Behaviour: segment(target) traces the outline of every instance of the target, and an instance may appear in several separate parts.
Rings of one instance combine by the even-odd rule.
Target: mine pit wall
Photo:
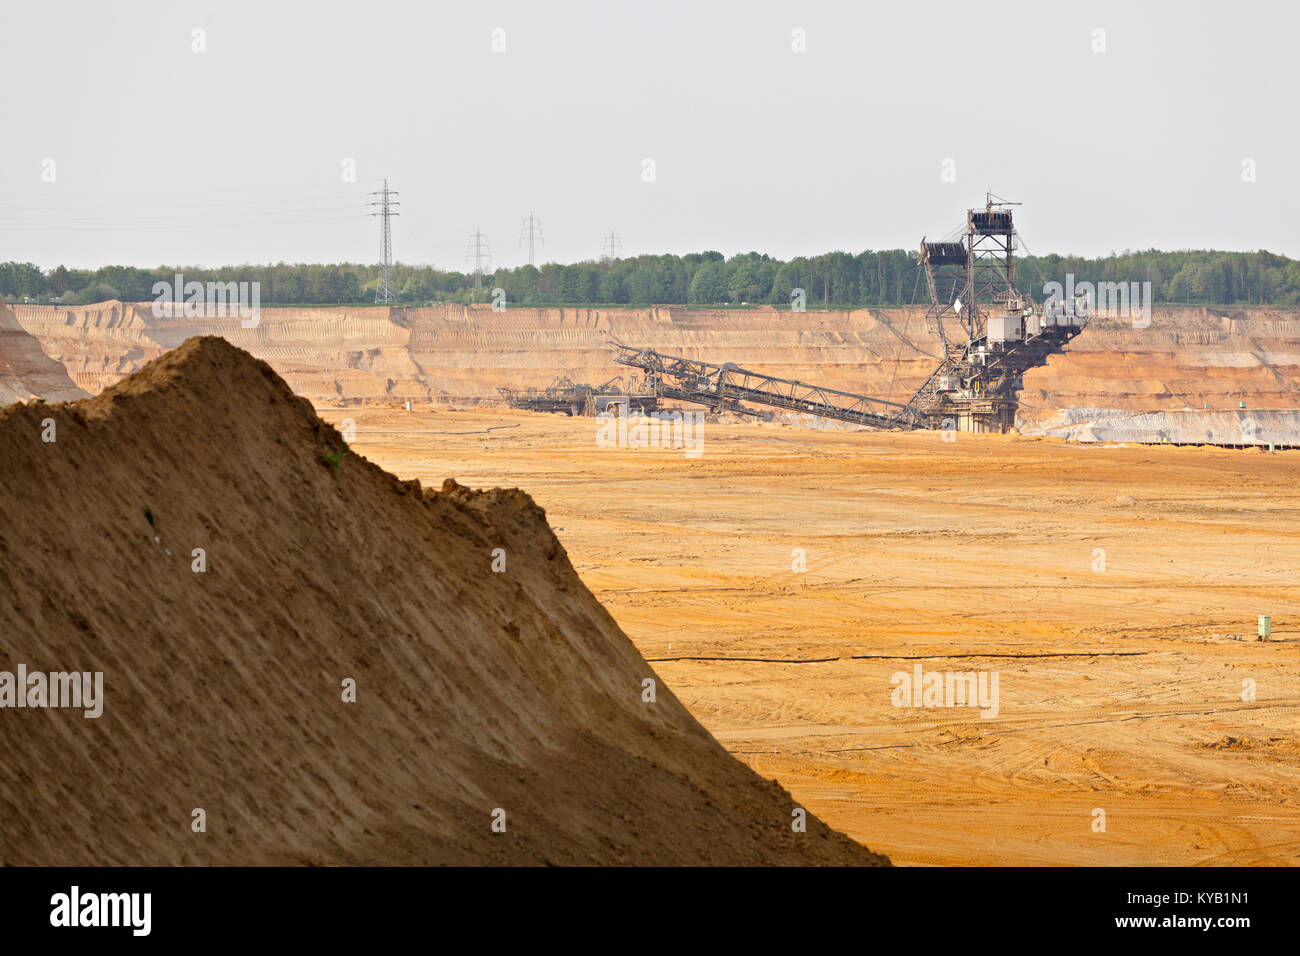
[[[408,313],[412,355],[441,390],[455,393],[492,395],[498,386],[542,386],[562,373],[574,381],[598,385],[617,375],[625,378],[635,370],[613,364],[607,344],[612,339],[635,346],[696,359],[733,362],[766,373],[844,389],[854,388],[887,398],[911,393],[928,375],[937,359],[904,345],[868,312],[810,313],[796,314],[766,310],[739,312],[659,308],[642,310],[601,310],[519,309],[496,315],[472,309],[470,329],[464,314],[449,316],[431,308]],[[923,315],[917,312],[912,330],[923,338]],[[894,377],[895,354],[901,350],[901,364]],[[929,350],[938,355],[937,340]]]
[[[1094,318],[1063,354],[1051,357],[1046,367],[1026,373],[1021,398],[1020,420],[1029,425],[1042,424],[1058,410],[1075,407],[1140,411],[1215,410],[1235,409],[1244,401],[1247,409],[1300,409],[1300,310],[1183,308],[1154,310],[1149,326],[1135,329],[1131,319]]]
[[[322,405],[339,402],[431,403],[498,401],[497,387],[546,386],[559,375],[596,385],[633,371],[610,361],[609,340],[710,362],[731,362],[763,373],[895,401],[905,401],[933,370],[941,350],[938,337],[927,330],[921,308],[792,313],[773,309],[730,310],[659,307],[640,309],[512,308],[496,313],[486,306],[262,308],[257,328],[242,329],[239,319],[156,318],[149,303],[107,302],[83,307],[13,306],[17,321],[80,387],[93,394],[193,335],[218,334],[270,363],[297,392]],[[1183,308],[1154,309],[1148,326],[1136,329],[1132,319],[1094,318],[1064,353],[1025,374],[1017,424],[1026,431],[1039,431],[1061,410],[1076,408],[1130,411],[1227,410],[1300,408],[1300,310]]]
[[[273,365],[297,392],[322,403],[347,397],[360,402],[383,399],[428,401],[430,391],[408,350],[410,332],[394,320],[388,307],[332,309],[328,308],[261,309],[258,326],[244,329],[239,318],[160,318],[153,314],[152,303],[124,303],[115,301],[80,307],[14,306],[19,323],[40,341],[44,352],[64,364],[75,383],[94,394],[196,335],[218,335]]]
[[[486,307],[441,306],[426,308],[262,308],[258,327],[243,330],[238,319],[154,318],[150,304],[109,302],[85,307],[15,306],[18,320],[50,356],[64,364],[80,387],[95,393],[195,334],[218,334],[270,363],[297,392],[317,401],[498,400],[497,387],[546,386],[558,375],[596,385],[631,371],[610,361],[610,339],[693,358],[727,360],[761,371],[843,389],[858,389],[887,398],[904,398],[928,376],[939,352],[938,339],[925,333],[922,311],[898,312],[890,320],[870,311],[791,314],[774,310],[685,310],[665,307],[627,310],[513,308],[499,314]],[[889,330],[891,323],[906,328],[909,345]]]
[[[37,399],[43,399],[50,402],[73,401],[87,397],[87,392],[74,383],[64,366],[47,355],[36,338],[27,332],[4,303],[0,301],[0,405]]]
[[[1111,442],[1155,444],[1202,445],[1283,449],[1300,448],[1300,409],[1248,409],[1225,411],[1183,410],[1129,411],[1114,409],[1072,407],[1026,427],[1025,433],[1083,442]]]
[[[37,340],[46,355],[63,365],[76,385],[92,395],[130,374],[166,351],[149,333],[148,310],[133,304],[111,301],[83,307],[70,307],[35,305],[15,305],[10,307],[19,325]]]

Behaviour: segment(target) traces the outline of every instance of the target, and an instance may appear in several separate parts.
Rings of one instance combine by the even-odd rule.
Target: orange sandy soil
[[[448,476],[473,487],[520,486],[542,505],[578,572],[691,711],[725,746],[834,827],[903,864],[1300,864],[1300,581],[1300,454],[1169,447],[1104,447],[1000,436],[866,433],[751,424],[705,424],[703,453],[598,448],[595,421],[502,410],[421,412],[321,409],[328,422],[356,422],[355,450],[397,474],[437,486]],[[971,708],[893,707],[891,675],[912,669],[919,656],[925,671],[998,671],[1000,713],[987,719]],[[1273,640],[1255,641],[1256,616],[1273,615]],[[792,663],[679,660],[687,657],[773,658]],[[806,551],[806,573],[791,571],[796,548]],[[1255,700],[1242,700],[1246,681],[1254,681]]]

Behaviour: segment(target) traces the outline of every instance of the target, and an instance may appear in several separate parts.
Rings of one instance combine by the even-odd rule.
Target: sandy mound
[[[24,329],[4,302],[0,301],[0,405],[37,398],[53,401],[69,401],[87,397],[88,393],[77,387],[62,364],[46,355],[42,350],[39,340]]]
[[[336,459],[342,439],[266,365],[218,338],[193,339],[93,399],[68,405],[16,405],[0,411],[0,456],[5,462],[0,517],[0,671],[103,671],[103,714],[94,720],[73,709],[0,709],[0,864],[886,863],[809,815],[806,834],[793,832],[789,794],[730,757],[658,680],[656,703],[642,702],[642,681],[657,676],[579,579],[539,508],[520,491],[470,492],[449,482],[442,493],[421,492],[350,452]],[[42,442],[44,418],[57,421],[56,441]],[[494,809],[506,810],[506,832],[492,832]],[[495,548],[505,549],[506,571],[490,570]],[[342,700],[344,679],[356,679],[356,702]],[[205,549],[206,572],[192,570],[196,548]],[[206,832],[193,832],[194,809],[206,814]]]

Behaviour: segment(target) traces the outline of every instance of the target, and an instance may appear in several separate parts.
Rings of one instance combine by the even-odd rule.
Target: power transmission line
[[[137,216],[115,213],[110,216],[69,216],[7,217],[19,222],[98,222],[121,223],[146,222],[181,222],[195,220],[207,222],[224,220],[236,225],[243,222],[256,223],[267,218],[282,215],[308,215],[314,213],[325,213],[356,209],[355,202],[344,205],[321,206],[297,209],[265,209],[246,212],[241,210],[227,210],[199,213],[182,212],[172,215],[153,215]]]
[[[0,231],[94,232],[99,231],[124,233],[156,230],[176,232],[177,224],[173,222],[149,225],[138,225],[130,223],[120,223],[85,225],[35,225],[25,222],[21,225],[5,224],[0,226]],[[297,219],[248,220],[188,223],[184,224],[184,231],[207,229],[236,229],[242,226],[273,226],[331,222],[356,222],[356,215],[351,216]]]
[[[383,180],[383,189],[369,194],[382,197],[367,204],[371,206],[381,206],[380,210],[369,215],[381,217],[381,269],[380,284],[376,294],[375,303],[380,304],[392,303],[396,299],[392,288],[392,251],[390,217],[401,215],[390,208],[399,204],[389,198],[398,195],[397,191],[388,189],[387,179]]]
[[[611,260],[618,258],[622,250],[622,242],[611,229],[611,233],[605,239],[602,249],[602,259]]]
[[[483,266],[490,258],[490,249],[485,241],[486,237],[481,232],[477,226],[476,231],[470,235],[465,258],[474,260],[474,268],[473,273],[476,278],[476,285],[480,285],[484,270]]]
[[[326,187],[333,195],[318,194],[314,197],[293,194],[300,186],[285,187],[281,196],[248,198],[246,188],[220,189],[200,194],[201,199],[179,198],[190,194],[158,192],[134,193],[59,194],[66,201],[58,203],[38,202],[45,197],[20,193],[0,195],[0,231],[86,232],[109,231],[125,233],[182,228],[186,231],[199,230],[272,227],[319,222],[343,222],[354,217],[342,214],[353,210],[354,216],[365,215],[356,207],[361,195],[355,186],[342,188],[332,185],[315,187],[318,191]],[[140,201],[127,202],[109,197],[134,197]],[[214,200],[213,194],[235,194]]]
[[[179,191],[154,190],[148,191],[125,191],[97,190],[92,193],[59,190],[62,198],[100,200],[106,197],[120,197],[135,204],[140,200],[173,197],[206,199],[215,195],[263,192],[273,192],[286,196],[304,192],[309,193],[322,189],[338,191],[340,187],[338,183],[319,183],[313,184],[296,183],[292,184],[271,184],[205,188],[201,190]],[[0,197],[38,200],[46,197],[47,193],[40,190],[0,191]],[[342,192],[346,193],[370,183],[378,183],[383,181],[375,179],[346,184]],[[312,199],[312,195],[303,195],[297,198]]]
[[[544,241],[541,230],[541,223],[530,210],[529,216],[524,220],[521,230],[520,242],[528,241],[528,264],[535,265],[535,243]]]

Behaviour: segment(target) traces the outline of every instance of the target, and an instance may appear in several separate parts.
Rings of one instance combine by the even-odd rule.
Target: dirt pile
[[[270,368],[217,337],[191,340],[93,399],[66,405],[13,405],[0,411],[0,672],[102,672],[101,716],[88,718],[77,708],[0,708],[0,864],[887,863],[809,815],[806,832],[794,832],[791,797],[729,755],[679,703],[580,580],[540,509],[520,490],[468,491],[449,481],[438,494],[397,479],[354,453]]]
[[[36,398],[58,401],[76,400],[88,396],[69,377],[65,367],[45,354],[38,339],[29,334],[18,322],[6,304],[0,301],[0,405]]]

